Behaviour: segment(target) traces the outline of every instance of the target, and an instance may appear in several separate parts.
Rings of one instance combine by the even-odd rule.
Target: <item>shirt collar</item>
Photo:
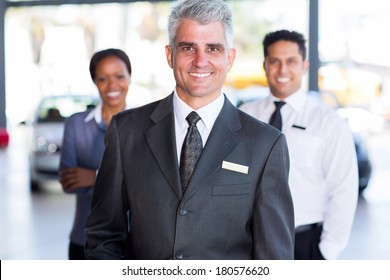
[[[188,125],[187,121],[185,120],[189,113],[193,111],[197,112],[201,118],[202,122],[208,130],[212,130],[211,129],[223,106],[224,102],[224,95],[222,94],[214,101],[199,109],[195,110],[188,105],[178,97],[176,90],[174,90],[173,102],[174,108],[174,112],[176,120],[180,127],[187,127]]]
[[[302,88],[282,100],[284,101],[293,109],[298,112],[302,111],[303,108],[306,101],[307,95],[303,89]],[[270,94],[267,101],[269,104],[267,105],[269,105],[275,101],[279,101],[281,100],[277,98],[271,94]],[[272,112],[275,108],[271,106],[267,106],[267,108],[272,108]]]
[[[102,105],[100,102],[96,107],[91,110],[87,115],[84,120],[84,122],[88,122],[94,119],[97,124],[100,124],[102,121]],[[128,109],[130,108],[126,103],[126,109]]]
[[[92,120],[93,118],[96,122],[96,123],[100,124],[102,120],[102,105],[101,103],[96,106],[96,107],[91,110],[84,120],[84,122],[88,122]]]

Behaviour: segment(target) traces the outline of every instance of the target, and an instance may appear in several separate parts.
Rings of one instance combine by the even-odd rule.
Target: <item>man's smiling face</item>
[[[191,20],[182,20],[178,26],[174,43],[174,50],[170,46],[166,46],[166,52],[168,63],[173,70],[176,82],[176,90],[180,98],[187,103],[199,108],[215,100],[222,92],[222,88],[227,75],[233,64],[235,56],[235,49],[227,49],[225,34],[223,26],[220,22],[214,22],[209,24],[203,25]]]
[[[281,40],[274,43],[268,47],[268,56],[265,58],[264,67],[271,92],[275,96],[282,99],[287,97],[297,91],[301,86],[302,79],[308,69],[310,63],[306,60],[304,61],[299,49],[298,44],[290,41]]]

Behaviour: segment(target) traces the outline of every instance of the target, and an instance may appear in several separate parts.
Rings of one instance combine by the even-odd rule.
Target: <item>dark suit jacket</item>
[[[185,193],[181,189],[175,139],[173,103],[171,95],[163,100],[120,113],[113,118],[106,134],[106,147],[101,166],[98,173],[91,210],[86,229],[87,236],[86,253],[88,259],[118,259],[122,258],[141,259],[293,259],[294,227],[293,205],[288,184],[289,158],[284,134],[237,109],[225,98],[225,102],[211,132]],[[222,168],[223,160],[250,167],[247,174]]]

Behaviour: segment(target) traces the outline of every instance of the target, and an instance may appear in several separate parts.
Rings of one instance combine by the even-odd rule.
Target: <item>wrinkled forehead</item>
[[[185,19],[181,20],[177,27],[176,31],[176,35],[174,39],[175,46],[176,45],[183,42],[197,44],[215,44],[226,45],[227,43],[223,24],[217,21],[205,24],[200,23],[192,20]]]

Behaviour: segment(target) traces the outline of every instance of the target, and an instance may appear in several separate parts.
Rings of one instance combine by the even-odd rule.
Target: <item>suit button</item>
[[[176,258],[179,259],[183,259],[183,254],[181,252],[177,252],[176,254]]]
[[[185,216],[187,213],[188,212],[184,209],[180,209],[179,213],[181,214],[179,215]]]

